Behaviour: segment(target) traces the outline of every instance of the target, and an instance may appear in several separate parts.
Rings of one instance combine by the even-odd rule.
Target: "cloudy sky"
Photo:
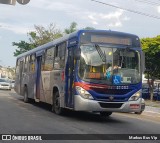
[[[147,15],[151,15],[157,18],[153,18],[133,13],[120,9],[115,8],[107,5],[100,4],[90,0],[32,0],[26,5],[21,5],[17,3],[15,6],[9,5],[0,4],[0,65],[7,66],[15,66],[15,58],[12,53],[15,51],[15,47],[12,46],[12,42],[18,42],[22,40],[28,41],[27,33],[33,30],[35,25],[39,25],[46,26],[51,23],[55,23],[57,28],[61,29],[62,31],[66,28],[70,26],[71,22],[75,21],[78,25],[78,29],[80,29],[88,26],[93,27],[97,29],[102,29],[126,32],[138,35],[140,38],[147,37],[152,37],[160,35],[160,0],[98,0],[96,1],[104,2],[108,4],[117,6],[126,9],[143,13]]]

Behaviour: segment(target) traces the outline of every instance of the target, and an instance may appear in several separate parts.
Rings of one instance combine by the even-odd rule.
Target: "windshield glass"
[[[115,84],[134,84],[139,83],[141,79],[140,68],[140,55],[138,51],[130,49],[126,47],[122,47],[122,48],[116,46],[102,45],[94,44],[96,45],[90,44],[85,44],[80,47],[81,49],[81,55],[79,69],[79,74],[80,78],[86,81],[96,82],[110,84],[110,85]]]

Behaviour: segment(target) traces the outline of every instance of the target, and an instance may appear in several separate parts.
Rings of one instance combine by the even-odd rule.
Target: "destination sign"
[[[100,35],[91,35],[91,42],[100,43],[116,44],[125,45],[131,45],[132,43],[130,38],[117,37]]]

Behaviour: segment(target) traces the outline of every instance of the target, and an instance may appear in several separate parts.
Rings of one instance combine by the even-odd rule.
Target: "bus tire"
[[[53,110],[56,114],[61,115],[63,114],[63,109],[64,108],[60,107],[60,99],[59,92],[58,91],[54,94],[53,99],[52,112]]]
[[[24,87],[24,102],[27,103],[29,102],[28,95],[28,91],[27,87]]]
[[[135,114],[141,115],[143,111],[139,111],[141,112],[135,112]]]
[[[100,115],[103,117],[108,117],[113,113],[111,112],[100,112]]]

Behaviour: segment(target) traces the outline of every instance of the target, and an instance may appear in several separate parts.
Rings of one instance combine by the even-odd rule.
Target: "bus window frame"
[[[65,69],[66,59],[66,57],[67,53],[66,55],[67,51],[67,41],[64,41],[56,45],[55,49],[55,53],[54,64],[53,62],[54,66],[54,69],[57,70],[61,69]],[[61,66],[61,62],[62,63],[64,64],[62,68]],[[63,58],[63,59],[60,58],[64,57]]]
[[[53,64],[55,59],[55,46],[53,46],[48,48],[47,48],[43,54],[42,55],[42,63],[41,61],[42,69],[40,70],[45,71],[50,71],[54,69],[54,64]],[[52,66],[51,70],[47,70],[46,67],[47,55],[47,51],[51,50],[49,49],[53,49],[53,53],[54,52],[52,56],[53,56],[52,59],[52,64],[49,65],[52,65]]]

